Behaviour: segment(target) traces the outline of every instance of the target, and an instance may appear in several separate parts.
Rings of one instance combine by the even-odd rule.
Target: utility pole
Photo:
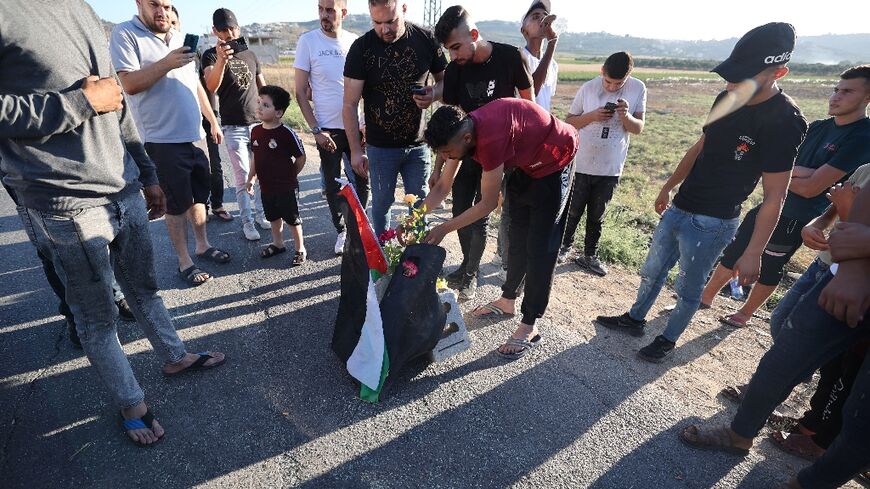
[[[424,8],[424,22],[426,26],[433,29],[435,25],[440,17],[441,13],[441,0],[424,0],[425,3]]]

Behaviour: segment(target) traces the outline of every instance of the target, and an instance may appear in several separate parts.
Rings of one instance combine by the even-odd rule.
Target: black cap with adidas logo
[[[785,63],[790,60],[795,44],[796,34],[793,26],[789,23],[775,22],[757,27],[746,33],[735,45],[729,57],[711,71],[721,75],[727,82],[736,83],[751,78],[767,68]]]

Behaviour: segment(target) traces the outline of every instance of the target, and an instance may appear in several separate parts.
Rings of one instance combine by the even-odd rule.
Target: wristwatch
[[[313,135],[316,135],[321,133],[322,131],[323,130],[319,127],[315,126],[310,129],[310,133]]]

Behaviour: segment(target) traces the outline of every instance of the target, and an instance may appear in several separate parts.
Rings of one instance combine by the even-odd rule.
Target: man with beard
[[[351,152],[351,161],[354,171],[361,176],[369,175],[372,188],[372,217],[376,234],[382,233],[388,225],[398,176],[402,176],[405,193],[423,197],[427,192],[427,180],[431,168],[430,153],[422,139],[423,111],[441,97],[443,74],[447,61],[442,49],[430,31],[405,21],[407,5],[396,0],[369,0],[369,9],[374,28],[356,40],[348,52],[344,72],[343,122]],[[367,146],[367,155],[363,154],[359,130],[358,111],[360,99],[365,100],[364,108]],[[426,86],[431,75],[435,79],[435,85]]]
[[[183,36],[170,28],[171,0],[137,0],[138,15],[114,27],[110,40],[111,59],[130,102],[130,107],[146,150],[155,164],[161,187],[167,197],[166,225],[178,259],[178,273],[190,286],[198,286],[211,279],[211,275],[195,266],[187,248],[187,222],[191,222],[194,232],[196,257],[224,264],[230,260],[230,254],[210,245],[207,234],[205,205],[210,193],[210,170],[200,113],[209,120],[212,130],[211,137],[219,144],[222,140],[222,134],[192,62],[196,55],[183,45]]]
[[[324,177],[326,197],[332,220],[338,236],[333,250],[337,256],[343,252],[345,235],[338,195],[340,187],[336,179],[340,177],[344,157],[350,158],[351,152],[342,117],[342,100],[344,89],[343,71],[348,50],[358,36],[342,29],[342,21],[347,15],[346,0],[318,0],[318,9],[321,28],[304,33],[298,39],[294,64],[295,98],[316,142],[321,162],[321,172]],[[352,169],[345,172],[348,179],[354,186],[364,209],[368,199],[368,179],[361,175],[355,175]],[[310,89],[313,100],[313,107],[308,95]]]
[[[489,102],[500,98],[514,97],[517,92],[522,99],[533,100],[531,74],[518,49],[510,45],[487,41],[482,38],[467,10],[458,5],[448,8],[440,18],[435,27],[435,37],[449,52],[451,60],[445,71],[442,101],[447,104],[460,106],[466,113],[476,110]],[[473,224],[457,230],[463,258],[459,267],[447,276],[448,285],[458,290],[460,299],[466,300],[475,297],[479,266],[486,242],[486,232],[488,217],[484,216]],[[452,213],[455,218],[481,200],[480,186],[482,167],[470,159],[460,166],[452,186]],[[430,185],[438,180],[444,160],[439,154],[436,158]]]

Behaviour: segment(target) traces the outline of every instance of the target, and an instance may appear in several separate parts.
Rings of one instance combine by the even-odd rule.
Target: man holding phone
[[[187,224],[189,220],[194,230],[196,257],[218,263],[228,263],[231,255],[210,245],[207,234],[205,204],[209,197],[210,171],[200,113],[208,119],[212,126],[211,137],[219,144],[223,137],[192,62],[196,56],[183,43],[183,37],[171,27],[171,0],[152,0],[148,2],[137,2],[138,14],[129,21],[118,24],[112,31],[109,44],[112,60],[124,90],[128,94],[131,109],[146,150],[155,164],[160,184],[167,197],[167,229],[178,259],[178,272],[191,287],[200,285],[211,279],[211,274],[196,267],[188,251]]]
[[[602,67],[600,76],[583,84],[574,98],[566,121],[579,130],[581,138],[584,142],[578,150],[575,168],[575,176],[567,224],[559,255],[559,262],[565,261],[571,249],[577,227],[585,211],[586,217],[584,252],[576,258],[576,264],[600,277],[606,275],[607,269],[599,260],[597,253],[605,211],[617,186],[627,155],[631,134],[640,134],[644,126],[644,115],[646,108],[646,88],[643,82],[630,76],[633,66],[633,59],[628,52],[618,52],[609,56]]]
[[[259,88],[266,84],[257,58],[253,51],[248,50],[235,14],[230,9],[220,8],[213,12],[213,34],[219,38],[219,45],[204,52],[202,58],[203,72],[208,90],[218,96],[221,122],[229,158],[233,168],[234,181],[244,236],[249,240],[256,241],[261,238],[255,224],[266,230],[271,228],[269,222],[264,218],[258,183],[253,198],[248,194],[245,188],[250,172],[250,154],[248,149],[251,127],[258,122],[256,112]]]

